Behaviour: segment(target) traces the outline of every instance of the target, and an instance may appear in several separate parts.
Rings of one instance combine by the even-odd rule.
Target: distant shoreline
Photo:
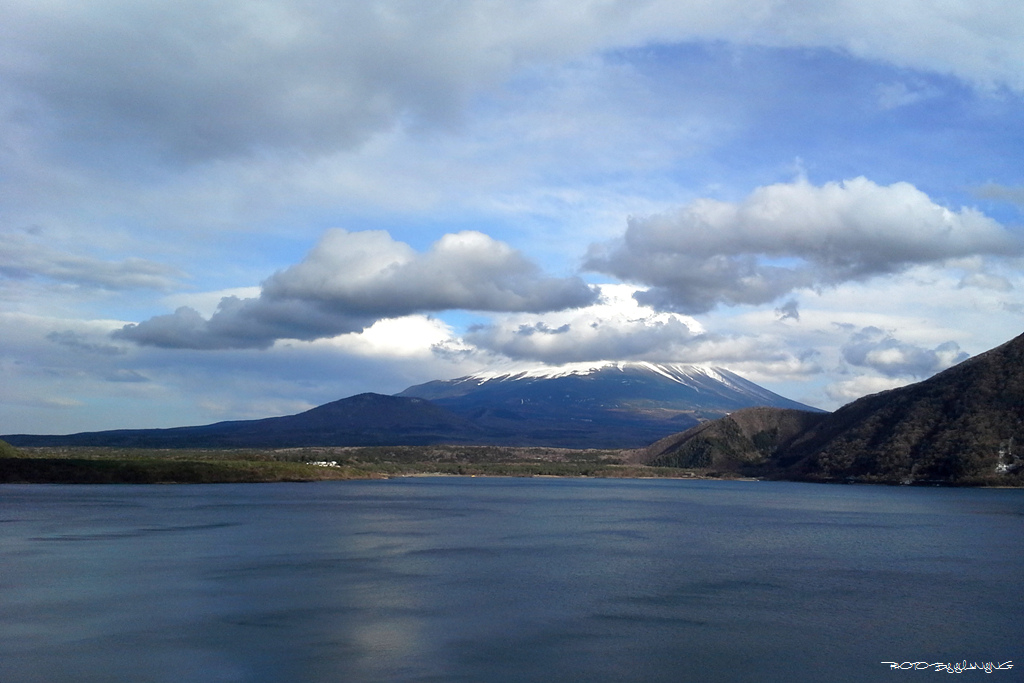
[[[674,479],[757,481],[797,481],[815,483],[1008,488],[1024,488],[1021,476],[1015,475],[1009,480],[994,473],[951,481],[887,479],[883,477],[825,478],[810,476],[786,476],[785,472],[767,470],[760,473],[756,467],[702,468],[642,464],[635,461],[638,451],[525,447],[435,445],[430,446],[318,447],[270,449],[161,449],[97,447],[45,447],[15,448],[3,442],[0,454],[0,483],[117,484],[259,483],[357,480],[433,476]]]

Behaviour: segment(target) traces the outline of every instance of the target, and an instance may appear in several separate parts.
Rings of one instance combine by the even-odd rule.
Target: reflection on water
[[[416,478],[377,482],[180,486],[0,486],[0,682],[71,681],[295,681],[871,681],[918,675],[890,672],[880,661],[1022,660],[1020,579],[1024,568],[1024,491],[822,486],[788,483],[601,480]],[[1014,672],[992,672],[1009,681]]]

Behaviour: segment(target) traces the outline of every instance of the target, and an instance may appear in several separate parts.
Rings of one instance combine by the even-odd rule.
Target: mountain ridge
[[[488,377],[472,376],[417,385],[393,396],[369,393],[340,399],[295,415],[163,429],[112,430],[64,435],[13,434],[2,438],[16,446],[80,446],[245,448],[249,447],[419,445],[443,443],[584,448],[634,448],[741,407],[764,404],[803,406],[777,395],[724,369],[693,369],[697,366],[644,364],[620,362],[518,371],[515,375],[496,371]]]
[[[515,438],[517,445],[543,445],[575,447],[584,442],[595,448],[633,448],[739,409],[760,405],[817,410],[776,394],[725,369],[703,366],[625,361],[601,362],[552,367],[500,369],[448,380],[437,380],[408,388],[398,396],[426,398],[506,439]]]
[[[224,421],[206,425],[156,429],[131,429],[88,432],[65,435],[8,435],[2,439],[15,446],[90,446],[188,448],[202,447],[211,448],[287,447],[337,445],[357,446],[392,445],[386,434],[399,434],[404,444],[413,445],[437,443],[438,439],[454,434],[472,434],[478,431],[473,425],[428,401],[370,393],[364,393],[327,403],[295,415],[250,420]]]
[[[834,412],[822,415],[795,415],[782,409],[748,409],[671,436],[631,453],[631,460],[645,464],[721,468],[752,476],[821,481],[852,481],[902,483],[976,483],[1018,485],[1024,483],[1024,362],[1024,334],[920,382],[860,398]]]

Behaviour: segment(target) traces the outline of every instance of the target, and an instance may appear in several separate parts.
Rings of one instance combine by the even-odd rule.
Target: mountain
[[[817,409],[781,397],[727,370],[702,366],[637,362],[602,362],[554,367],[535,367],[491,372],[413,386],[397,395],[427,399],[485,429],[496,443],[504,444],[604,448],[632,448],[738,409],[754,406],[769,406],[813,411]]]
[[[10,435],[2,437],[14,446],[102,446],[168,448],[239,448],[321,446],[419,445],[443,443],[582,448],[634,448],[739,408],[762,405],[812,409],[775,394],[728,371],[694,366],[641,363],[599,363],[558,368],[535,368],[438,381],[412,387],[395,396],[364,394],[336,401],[296,415],[177,428],[102,431],[59,436]]]
[[[784,410],[741,411],[724,418],[667,438],[632,454],[635,461],[656,464],[723,468],[730,471],[792,479],[857,481],[1013,484],[1024,484],[1024,339],[1024,335],[951,368],[927,380],[860,399],[828,415],[802,414]]]
[[[720,471],[738,471],[745,474],[762,474],[773,465],[772,458],[785,451],[792,441],[826,418],[828,414],[781,408],[758,407],[740,410],[725,417],[704,423],[686,431],[668,436],[643,449],[630,453],[630,460],[658,466],[705,469]]]
[[[462,418],[426,400],[366,393],[326,404],[296,415],[253,420],[221,422],[209,425],[161,429],[141,429],[92,432],[60,436],[11,435],[3,438],[14,446],[84,446],[174,448],[258,448],[343,445],[352,446],[391,445],[420,445],[451,441],[457,442],[470,441],[480,436],[480,430]]]

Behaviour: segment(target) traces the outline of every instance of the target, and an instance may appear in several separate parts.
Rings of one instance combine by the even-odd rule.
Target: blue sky
[[[14,0],[0,12],[0,433],[57,433],[126,427],[157,427],[286,414],[363,391],[394,393],[416,383],[504,365],[634,359],[719,365],[795,399],[831,410],[859,396],[919,380],[1018,335],[1024,326],[1024,69],[1024,6],[1015,0],[843,2],[696,1],[328,2],[46,2]]]

